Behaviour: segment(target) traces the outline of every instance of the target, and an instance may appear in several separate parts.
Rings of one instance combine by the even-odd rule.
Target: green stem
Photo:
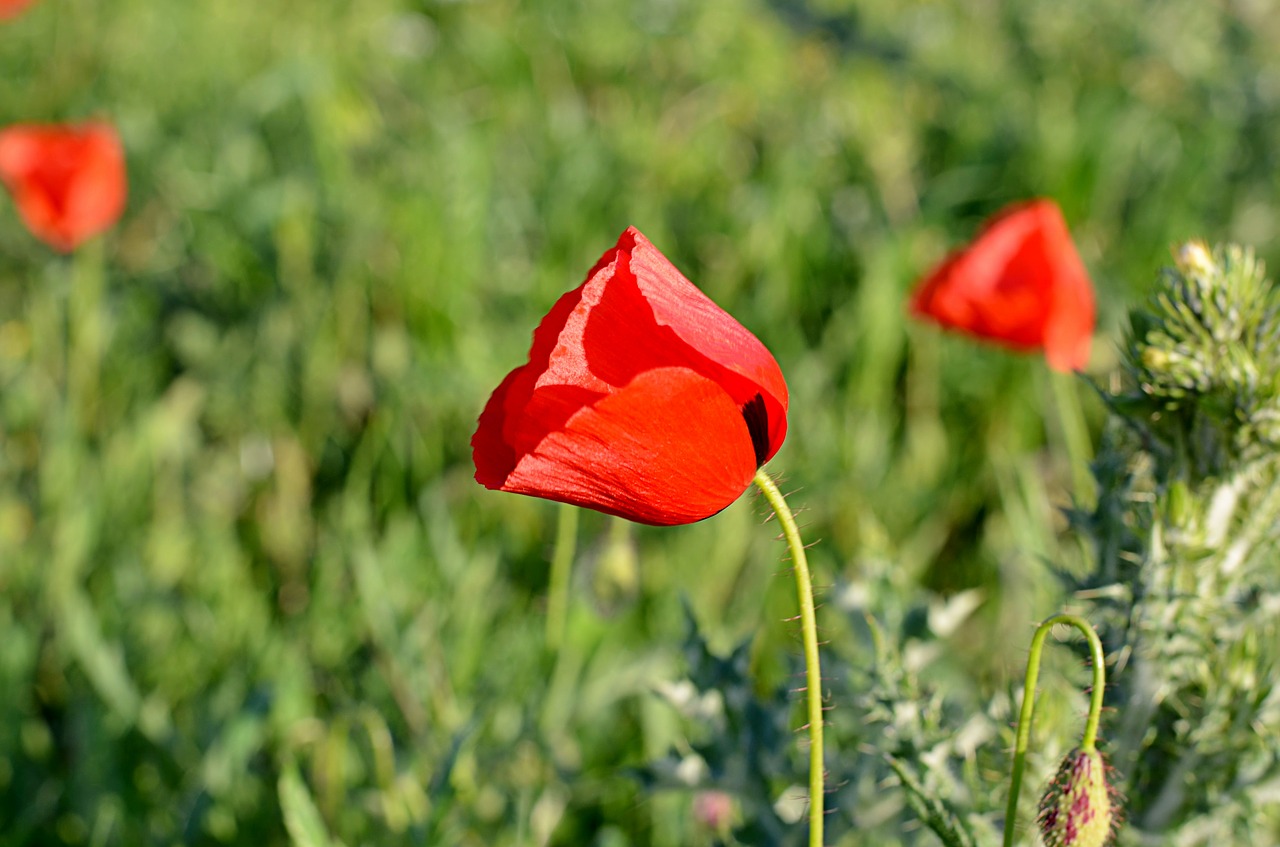
[[[552,555],[546,628],[546,642],[551,651],[559,651],[566,630],[568,601],[572,563],[575,554],[579,511],[578,507],[561,503],[559,510],[555,542]]]
[[[802,637],[806,669],[806,693],[808,724],[807,728],[810,741],[809,797],[810,847],[822,847],[825,803],[823,736],[824,720],[823,716],[820,665],[813,589],[805,551],[794,516],[773,480],[760,468],[753,479],[777,515],[790,549],[799,600]]]
[[[70,408],[79,426],[87,433],[92,432],[98,411],[101,360],[106,344],[107,326],[104,311],[104,269],[101,239],[92,239],[79,247],[69,261],[70,275],[67,309],[68,323],[67,388]]]
[[[1078,391],[1075,390],[1076,380],[1083,378],[1076,374],[1071,375],[1054,372],[1050,374],[1051,390],[1058,413],[1061,430],[1071,468],[1075,500],[1083,506],[1088,506],[1096,502],[1095,482],[1089,467],[1092,448]]]
[[[1033,721],[1036,688],[1043,642],[1055,624],[1066,624],[1074,627],[1084,634],[1089,641],[1093,676],[1089,711],[1080,747],[1086,753],[1094,751],[1105,689],[1105,668],[1103,646],[1093,627],[1083,618],[1068,614],[1059,614],[1049,618],[1039,625],[1032,639],[1025,678],[1023,702],[1019,716],[1010,784],[1010,791],[1005,819],[1003,843],[1004,847],[1012,847],[1017,805]]]

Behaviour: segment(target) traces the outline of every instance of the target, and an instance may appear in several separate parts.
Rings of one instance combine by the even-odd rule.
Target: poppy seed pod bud
[[[1040,803],[1038,820],[1045,847],[1103,847],[1109,843],[1114,832],[1117,812],[1113,804],[1111,787],[1107,781],[1105,761],[1096,750],[1085,751],[1076,748],[1065,757]]]

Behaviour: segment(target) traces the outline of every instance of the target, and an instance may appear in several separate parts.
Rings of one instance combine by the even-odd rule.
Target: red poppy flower
[[[650,525],[688,524],[715,514],[737,499],[752,481],[756,469],[775,454],[786,436],[787,387],[775,359],[758,339],[699,291],[635,228],[628,228],[590,271],[583,285],[560,298],[534,333],[528,363],[510,372],[488,400],[472,442],[477,481],[487,487],[571,503]]]
[[[15,17],[34,1],[32,0],[0,0],[0,21],[8,20]]]
[[[60,251],[69,252],[81,242],[111,226],[123,211],[127,189],[123,148],[113,128],[103,123],[88,123],[80,126],[52,125],[15,125],[0,131],[0,178],[13,196],[18,212],[32,233]]]
[[[1087,364],[1095,321],[1094,293],[1086,270],[1074,246],[1060,210],[1051,200],[1039,200],[1007,208],[989,221],[970,245],[948,257],[919,284],[910,301],[911,314],[1019,350],[1043,349],[1050,367],[1062,371],[1080,370]]]

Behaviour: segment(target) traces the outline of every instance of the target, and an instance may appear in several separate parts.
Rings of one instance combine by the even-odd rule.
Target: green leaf
[[[314,801],[294,761],[290,760],[284,767],[279,780],[278,790],[285,826],[295,847],[342,847],[342,841],[331,838]]]

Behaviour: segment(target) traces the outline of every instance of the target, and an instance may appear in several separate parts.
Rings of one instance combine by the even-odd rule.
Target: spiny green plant
[[[1133,842],[1154,836],[1169,844],[1254,843],[1275,837],[1280,821],[1276,792],[1280,785],[1280,694],[1273,683],[1280,659],[1280,532],[1280,331],[1279,298],[1251,250],[1232,244],[1214,248],[1193,241],[1178,248],[1148,305],[1133,312],[1125,346],[1121,388],[1108,399],[1115,413],[1096,462],[1101,497],[1095,510],[1080,521],[1097,542],[1096,568],[1076,586],[1101,628],[1115,669],[1107,731],[1114,763],[1123,776]]]
[[[1194,241],[1179,248],[1146,307],[1133,311],[1116,386],[1104,395],[1111,412],[1093,469],[1098,486],[1097,506],[1072,512],[1074,527],[1090,535],[1097,553],[1087,574],[1065,577],[1074,593],[1068,602],[1100,630],[1090,662],[1100,674],[1104,645],[1112,682],[1105,690],[1108,711],[1101,728],[1111,766],[1092,745],[1104,684],[1095,675],[1086,741],[1064,757],[1041,800],[1039,821],[1043,840],[1050,845],[1262,843],[1280,833],[1280,746],[1280,691],[1273,682],[1280,663],[1280,532],[1280,300],[1251,250],[1231,244],[1214,249]],[[975,822],[999,820],[987,798],[995,782],[981,757],[936,752],[915,716],[930,714],[918,684],[877,687],[879,703],[867,714],[896,729],[898,752],[886,751],[908,805],[945,845],[984,843]],[[1018,724],[1013,797],[1023,769],[1030,713],[1025,707]],[[906,640],[877,651],[880,672],[904,665]],[[1004,818],[1005,844],[1013,844],[1017,823],[1013,802]],[[984,711],[988,720],[999,720],[1008,703],[996,697]],[[1051,748],[1063,722],[1051,720],[1041,751]],[[1071,613],[1051,620],[1069,620],[1092,636],[1083,616]],[[1036,681],[1030,662],[1024,696],[1032,698]],[[1028,773],[1046,763],[1033,755]],[[1044,628],[1031,647],[1035,659]]]

